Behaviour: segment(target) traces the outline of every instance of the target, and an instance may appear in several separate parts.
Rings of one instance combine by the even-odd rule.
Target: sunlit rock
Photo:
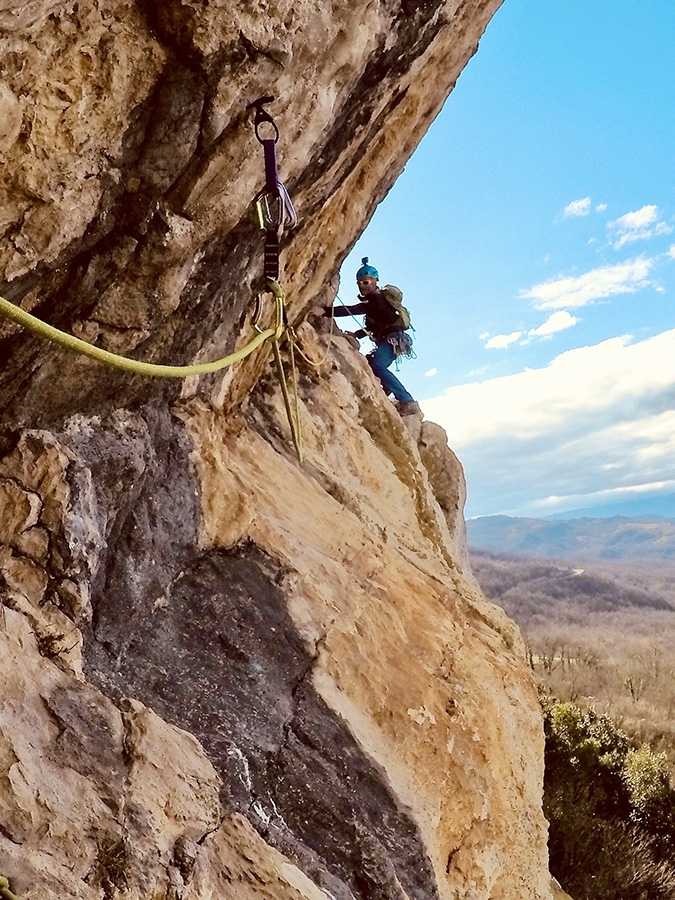
[[[272,320],[271,296],[262,292],[263,239],[251,205],[265,178],[249,104],[266,94],[277,126],[280,173],[292,196],[301,224],[282,240],[281,277],[297,342],[293,363],[287,341],[280,350],[300,424],[303,463],[297,459],[269,346],[219,374],[181,380],[151,379],[106,367],[2,323],[0,387],[0,570],[3,576],[0,628],[0,872],[19,896],[268,900],[552,900],[542,811],[543,735],[537,697],[517,628],[480,594],[468,566],[463,523],[464,483],[460,466],[437,425],[402,421],[359,353],[341,336],[305,320],[311,307],[334,299],[339,265],[438,112],[500,0],[410,4],[281,2],[271,5],[93,0],[66,4],[35,1],[0,11],[3,182],[0,188],[2,295],[67,332],[145,361],[179,365],[221,357],[250,340],[257,311],[264,326]]]

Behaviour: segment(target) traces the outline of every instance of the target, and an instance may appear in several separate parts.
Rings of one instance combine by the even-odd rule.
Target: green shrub
[[[635,812],[643,816],[662,805],[664,800],[667,800],[671,792],[665,754],[654,754],[647,745],[643,745],[640,749],[629,751],[624,762],[622,774],[629,793],[631,804]]]
[[[547,702],[545,706],[546,758],[544,809],[550,824],[549,845],[551,872],[576,900],[672,900],[675,895],[675,865],[672,852],[675,847],[675,792],[670,785],[664,756],[654,754],[647,745],[635,750],[628,738],[608,716],[582,710],[572,703]]]

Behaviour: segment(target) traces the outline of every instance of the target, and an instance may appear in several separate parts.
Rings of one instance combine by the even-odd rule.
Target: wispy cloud
[[[606,210],[607,208],[607,203],[600,203],[602,204],[598,204],[595,208],[596,212],[602,212]]]
[[[640,240],[647,240],[660,235],[671,233],[673,229],[664,222],[659,220],[660,214],[657,205],[645,205],[640,209],[626,214],[608,223],[607,227],[612,237],[614,249],[619,249],[628,243]]]
[[[576,325],[580,319],[573,316],[566,310],[552,313],[546,321],[538,327],[528,331],[528,336],[533,337],[547,337]]]
[[[438,370],[434,367],[425,372],[425,377],[432,377],[436,375]]]
[[[649,285],[648,275],[655,260],[649,258],[640,257],[612,266],[602,266],[577,277],[563,277],[542,283],[520,292],[520,297],[532,300],[536,309],[550,309],[578,308],[613,295],[634,292]]]
[[[634,344],[629,337],[615,338],[558,355],[548,366],[505,377],[453,387],[440,396],[422,403],[426,416],[446,428],[451,448],[458,452],[467,473],[469,489],[468,516],[498,513],[525,514],[566,509],[582,506],[584,498],[598,496],[603,492],[628,492],[652,489],[655,484],[675,481],[675,329]]]
[[[590,213],[591,203],[591,197],[586,197],[581,199],[575,200],[567,205],[564,210],[564,217],[577,217],[586,216]]]
[[[506,349],[511,344],[519,340],[522,334],[521,330],[507,334],[496,335],[490,338],[485,334],[481,335],[481,339],[486,340],[485,347],[487,349]]]

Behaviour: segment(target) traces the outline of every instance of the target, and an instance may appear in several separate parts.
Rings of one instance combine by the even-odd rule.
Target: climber
[[[365,328],[352,333],[357,338],[369,336],[376,345],[375,349],[366,355],[369,365],[380,381],[387,395],[393,394],[398,404],[399,413],[403,416],[421,413],[419,405],[389,368],[399,356],[412,357],[412,338],[405,332],[410,326],[409,314],[401,304],[402,295],[399,289],[389,285],[380,288],[378,284],[379,275],[377,269],[368,263],[368,257],[363,257],[361,266],[355,275],[359,293],[359,302],[349,306],[327,307],[315,307],[312,313],[329,316],[365,315]]]

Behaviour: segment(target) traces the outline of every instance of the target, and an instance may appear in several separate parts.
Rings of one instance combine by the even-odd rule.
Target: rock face
[[[301,219],[283,244],[282,271],[298,343],[296,386],[305,461],[295,459],[280,389],[266,348],[221,374],[181,381],[148,379],[106,368],[2,323],[0,459],[0,872],[26,900],[57,897],[282,900],[547,900],[551,897],[541,800],[544,735],[517,628],[481,596],[468,567],[464,538],[464,476],[439,427],[413,418],[405,426],[360,355],[339,335],[316,331],[302,319],[315,302],[330,302],[338,266],[448,94],[500,0],[238,4],[116,0],[35,1],[1,9],[0,244],[4,296],[58,326],[107,349],[178,365],[222,356],[249,340],[262,269],[262,238],[251,213],[251,199],[262,185],[262,155],[246,105],[268,93],[279,130],[281,171]]]

